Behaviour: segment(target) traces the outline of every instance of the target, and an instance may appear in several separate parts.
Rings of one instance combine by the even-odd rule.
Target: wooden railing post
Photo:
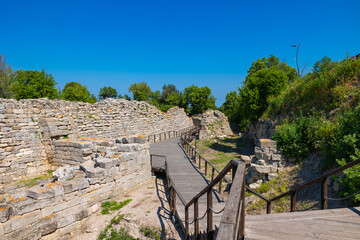
[[[207,178],[207,165],[208,165],[207,161],[205,161],[205,175]]]
[[[189,212],[188,207],[185,207],[185,231],[186,239],[189,239]]]
[[[267,214],[271,214],[271,203],[269,200],[267,203]]]
[[[170,212],[172,215],[173,211],[173,189],[171,185],[170,188],[170,203],[169,201],[170,208]],[[169,186],[169,183],[168,184]]]
[[[195,233],[195,239],[198,239],[199,235],[199,214],[198,199],[195,199],[194,204],[194,224],[195,230],[194,235]]]
[[[292,212],[296,211],[296,191],[295,191],[291,193],[291,204],[290,211]]]
[[[215,169],[213,166],[212,170],[212,174],[211,181],[213,181],[214,177],[214,173]]]
[[[213,214],[212,209],[211,211],[213,205],[212,198],[212,189],[210,188],[207,192],[207,234],[211,234],[209,233],[214,229],[212,228],[213,224]]]
[[[237,234],[238,238],[239,239],[243,240],[245,235],[245,183],[246,185],[245,177],[245,173],[243,176],[243,181],[241,193],[241,210],[240,208],[241,213],[240,224],[239,229]],[[236,170],[235,171],[236,173]]]
[[[173,197],[173,213],[171,214],[176,215],[176,192],[174,188]]]
[[[222,189],[222,180],[223,180],[222,178],[219,182],[219,186],[218,190],[220,195],[223,193],[221,193]]]
[[[328,177],[324,177],[321,182],[321,209],[327,209],[328,207],[328,198],[327,200],[328,194],[328,189],[327,187]]]

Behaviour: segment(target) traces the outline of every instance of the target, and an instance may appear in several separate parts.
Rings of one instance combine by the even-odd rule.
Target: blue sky
[[[144,81],[148,83],[152,90],[160,90],[164,84],[173,83],[181,90],[190,85],[207,86],[211,88],[219,106],[223,103],[226,94],[240,86],[252,61],[273,54],[296,68],[295,55],[297,50],[289,46],[301,42],[299,59],[301,65],[311,65],[325,55],[337,60],[344,58],[348,51],[351,56],[360,53],[360,0],[330,1],[200,1],[193,0],[141,1],[136,0],[126,1],[51,1],[1,1],[0,19],[0,54],[6,55],[7,61],[14,69],[35,70],[43,69],[54,76],[60,87],[71,81],[76,81],[87,85],[89,90],[96,95],[102,86],[112,86],[121,94],[127,93],[131,83]]]

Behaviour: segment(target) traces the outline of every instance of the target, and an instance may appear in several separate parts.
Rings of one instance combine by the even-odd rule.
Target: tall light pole
[[[296,62],[297,66],[298,76],[300,77],[299,67],[298,62],[298,55],[301,42],[300,40],[298,45],[291,45],[291,47],[297,47],[296,58]]]

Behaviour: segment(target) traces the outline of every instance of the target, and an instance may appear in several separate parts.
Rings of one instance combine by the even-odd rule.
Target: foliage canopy
[[[12,90],[14,93],[16,99],[28,99],[45,98],[54,99],[60,97],[56,88],[55,89],[56,82],[51,74],[47,74],[43,69],[41,72],[37,71],[23,70],[17,70],[15,73],[14,82],[12,86]]]
[[[87,86],[85,85],[81,85],[80,83],[76,82],[67,82],[65,86],[63,90],[62,89],[61,99],[69,101],[79,101],[91,103],[95,103],[97,101],[96,100],[95,96],[89,94],[91,93],[87,90]]]

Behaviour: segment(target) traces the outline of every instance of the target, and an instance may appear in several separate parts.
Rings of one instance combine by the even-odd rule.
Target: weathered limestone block
[[[269,173],[271,172],[271,170],[270,166],[261,165],[255,164],[251,164],[251,170],[254,171],[255,171],[262,174]]]
[[[109,169],[120,165],[120,159],[116,158],[97,158],[95,161],[97,166],[98,166],[102,168]]]
[[[58,222],[56,218],[56,214],[54,212],[54,214],[47,216],[39,220],[33,224],[33,227],[39,231],[41,235],[42,236],[55,232],[58,227]]]
[[[22,198],[16,199],[10,201],[10,203],[13,207],[13,210],[16,214],[21,215],[25,213],[31,212],[40,208],[39,204],[37,204],[37,201],[31,198],[27,198],[26,197]]]
[[[90,185],[87,179],[86,178],[84,179],[75,179],[64,183],[64,192],[67,193],[88,188]]]
[[[58,222],[58,227],[61,228],[62,228],[76,221],[75,218],[75,216],[73,215],[66,215],[68,216],[61,217]]]
[[[75,214],[75,220],[78,221],[79,221],[89,216],[88,210],[86,209],[83,210]]]
[[[12,213],[12,207],[8,204],[1,204],[0,207],[0,222],[3,223],[7,221]]]
[[[259,145],[261,149],[272,148],[276,148],[277,146],[277,145],[276,141],[274,141],[270,139],[259,139]]]
[[[52,173],[53,177],[58,180],[61,181],[63,181],[74,177],[74,169],[70,166],[63,166],[65,167],[61,167],[57,169],[56,170],[56,171]]]
[[[55,197],[55,192],[53,188],[50,188],[42,184],[41,185],[37,185],[27,190],[26,196],[36,200],[52,198]]]

